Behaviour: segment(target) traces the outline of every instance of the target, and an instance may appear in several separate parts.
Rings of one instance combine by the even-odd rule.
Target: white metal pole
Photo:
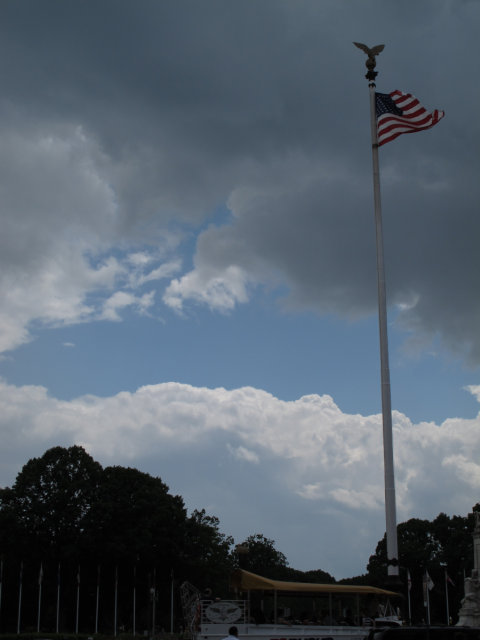
[[[3,574],[3,557],[1,557],[0,560],[0,615],[1,615],[2,595]]]
[[[429,590],[428,581],[427,584],[427,624],[430,625],[430,609],[429,594]]]
[[[118,636],[117,635],[117,626],[118,604],[118,564],[115,568],[115,572],[114,595],[114,637]]]
[[[378,307],[381,368],[381,387],[383,430],[386,529],[387,551],[387,571],[389,576],[399,576],[397,532],[396,523],[396,505],[394,475],[393,452],[392,421],[390,378],[388,347],[386,292],[383,238],[378,149],[375,96],[375,84],[373,80],[369,82],[372,148],[374,200],[376,236]]]
[[[430,614],[429,591],[429,584],[430,580],[429,575],[427,570],[425,570],[423,578],[423,585],[424,605],[425,609],[426,607],[427,617],[427,625],[430,625]]]
[[[101,569],[100,565],[97,565],[97,576],[96,595],[96,599],[95,622],[95,634],[99,633],[98,632],[99,609],[100,584],[101,570]]]
[[[23,560],[20,565],[19,584],[18,606],[17,623],[17,634],[21,633],[20,632],[21,624],[21,615],[22,597],[22,593],[23,571]]]
[[[60,600],[60,577],[61,565],[59,561],[58,565],[57,578],[57,598],[56,619],[56,632],[58,635],[59,631],[59,622]]]
[[[451,624],[450,623],[449,606],[448,585],[447,574],[447,570],[445,569],[444,573],[445,585],[446,605],[446,609],[447,625]]]
[[[173,634],[174,622],[174,576],[173,571],[172,569],[171,576],[171,601],[170,614],[171,620],[170,629],[170,633]]]
[[[42,590],[42,586],[40,583],[39,588],[38,600],[37,621],[37,633],[41,632],[40,631],[41,608]]]
[[[77,588],[76,609],[76,615],[75,632],[78,636],[79,626],[79,619],[80,597],[80,565],[78,566],[77,575]]]
[[[43,574],[43,568],[42,564],[40,565],[39,578],[38,603],[37,618],[37,633],[41,632],[40,631],[41,609],[42,590]]]
[[[133,637],[135,637],[136,631],[136,565],[134,565],[133,574]]]
[[[410,625],[412,624],[411,611],[411,577],[410,572],[411,571],[407,570],[407,584],[408,604],[408,620]]]
[[[152,602],[152,639],[155,635],[156,615],[156,568],[154,568],[153,571],[153,579]]]

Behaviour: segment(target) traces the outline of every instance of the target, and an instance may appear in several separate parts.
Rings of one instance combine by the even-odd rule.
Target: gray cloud
[[[402,138],[382,149],[382,176],[389,301],[403,306],[399,320],[405,328],[426,338],[440,334],[445,345],[477,364],[480,356],[477,333],[480,310],[477,301],[479,262],[474,240],[478,235],[478,87],[467,79],[474,76],[476,3],[424,2],[413,20],[393,2],[348,3],[348,16],[342,3],[265,1],[259,6],[241,2],[143,2],[141,8],[128,2],[70,3],[48,0],[41,4],[7,1],[2,4],[0,52],[5,63],[1,102],[3,209],[5,220],[1,265],[27,273],[27,264],[37,265],[55,247],[75,242],[112,251],[115,246],[166,239],[172,220],[200,226],[215,208],[228,201],[234,217],[230,225],[207,230],[199,239],[195,273],[176,277],[164,300],[182,308],[189,298],[223,308],[248,299],[245,287],[273,283],[288,285],[287,307],[355,316],[375,312],[375,289],[367,86],[363,77],[364,57],[350,41],[382,38],[387,44],[378,61],[382,91],[397,87],[416,93],[428,107],[444,108],[448,116],[432,131]],[[228,301],[212,294],[219,286]],[[238,283],[228,283],[233,272]]]

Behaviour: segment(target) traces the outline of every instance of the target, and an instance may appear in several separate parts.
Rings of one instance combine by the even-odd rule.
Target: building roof
[[[294,582],[275,580],[263,577],[242,569],[239,569],[234,571],[230,578],[230,586],[241,591],[258,591],[287,592],[291,594],[316,594],[320,593],[345,594],[374,594],[388,596],[398,596],[399,594],[391,591],[371,586],[361,585],[330,584]]]

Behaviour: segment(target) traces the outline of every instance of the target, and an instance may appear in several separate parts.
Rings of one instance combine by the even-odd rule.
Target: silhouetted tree
[[[32,627],[37,621],[37,594],[41,580],[44,601],[50,603],[49,609],[45,608],[43,619],[44,623],[54,624],[55,614],[54,602],[59,574],[63,573],[64,579],[62,590],[65,601],[73,602],[76,585],[76,577],[81,560],[86,526],[91,509],[96,503],[103,472],[102,468],[82,447],[74,446],[68,448],[56,447],[49,449],[43,456],[29,460],[18,474],[14,486],[0,490],[0,551],[5,558],[3,626],[13,625],[16,608],[17,592],[22,584],[22,619]],[[63,613],[73,619],[73,612],[64,607]]]
[[[435,585],[429,594],[432,622],[446,623],[446,605],[445,570],[456,586],[448,584],[450,613],[455,621],[463,594],[463,576],[469,574],[473,565],[473,546],[472,535],[474,524],[473,512],[466,517],[456,516],[450,517],[443,513],[439,514],[433,521],[415,519],[399,524],[397,528],[400,570],[404,594],[407,587],[407,570],[411,578],[411,587],[410,596],[413,620],[418,622],[426,618],[423,593],[423,578],[427,570]],[[370,557],[367,567],[368,574],[367,579],[374,585],[388,587],[387,578],[386,537],[377,543],[375,554]],[[480,504],[473,506],[473,511],[480,511]]]
[[[103,474],[96,501],[89,513],[86,531],[90,551],[96,555],[98,560],[135,564],[139,558],[146,563],[161,565],[168,568],[168,574],[173,568],[183,542],[186,514],[182,497],[170,495],[168,486],[160,479],[135,469],[115,466],[105,468]]]
[[[218,519],[207,515],[205,511],[195,511],[188,518],[182,497],[170,495],[168,486],[160,479],[134,469],[114,466],[103,469],[82,447],[74,446],[69,448],[55,447],[28,462],[19,473],[13,486],[0,490],[0,553],[4,559],[2,629],[15,629],[19,586],[22,580],[22,626],[36,627],[39,584],[41,580],[45,605],[42,617],[43,627],[55,629],[57,594],[61,583],[61,630],[72,631],[77,613],[76,596],[81,592],[80,629],[92,633],[98,613],[99,631],[113,631],[115,612],[121,613],[118,624],[130,629],[133,622],[133,594],[135,588],[137,628],[151,629],[155,612],[155,625],[169,628],[170,598],[173,581],[198,580],[200,587],[207,582],[211,588],[226,594],[231,563],[230,550],[234,540],[220,532]]]
[[[82,447],[74,446],[68,448],[56,447],[49,449],[42,457],[29,460],[18,475],[13,487],[0,490],[0,544],[5,553],[21,549],[22,560],[35,559],[64,559],[77,558],[86,521],[92,507],[97,501],[99,488],[102,478],[102,467]]]
[[[257,574],[274,579],[284,579],[287,573],[288,564],[286,556],[275,548],[275,541],[267,538],[262,534],[257,533],[249,536],[240,546],[248,548],[248,553],[246,559],[246,569]]]
[[[189,571],[189,580],[202,590],[208,588],[214,591],[215,596],[224,597],[229,596],[229,576],[233,566],[232,550],[234,542],[233,537],[224,535],[220,530],[220,523],[217,517],[207,515],[204,509],[193,511],[186,523],[185,561]]]

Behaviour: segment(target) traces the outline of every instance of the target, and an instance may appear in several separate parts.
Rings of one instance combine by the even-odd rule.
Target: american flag
[[[426,586],[427,586],[429,591],[433,589],[434,585],[433,581],[430,576],[428,572],[428,570],[426,570],[425,573],[425,578],[424,578]]]
[[[444,115],[444,111],[436,110],[429,114],[413,95],[396,90],[388,94],[376,93],[376,113],[377,123],[378,145],[380,146],[394,139],[402,134],[424,130],[432,127],[439,122]]]
[[[446,570],[445,571],[445,576],[446,582],[451,584],[454,588],[455,586],[455,584],[448,574]]]

